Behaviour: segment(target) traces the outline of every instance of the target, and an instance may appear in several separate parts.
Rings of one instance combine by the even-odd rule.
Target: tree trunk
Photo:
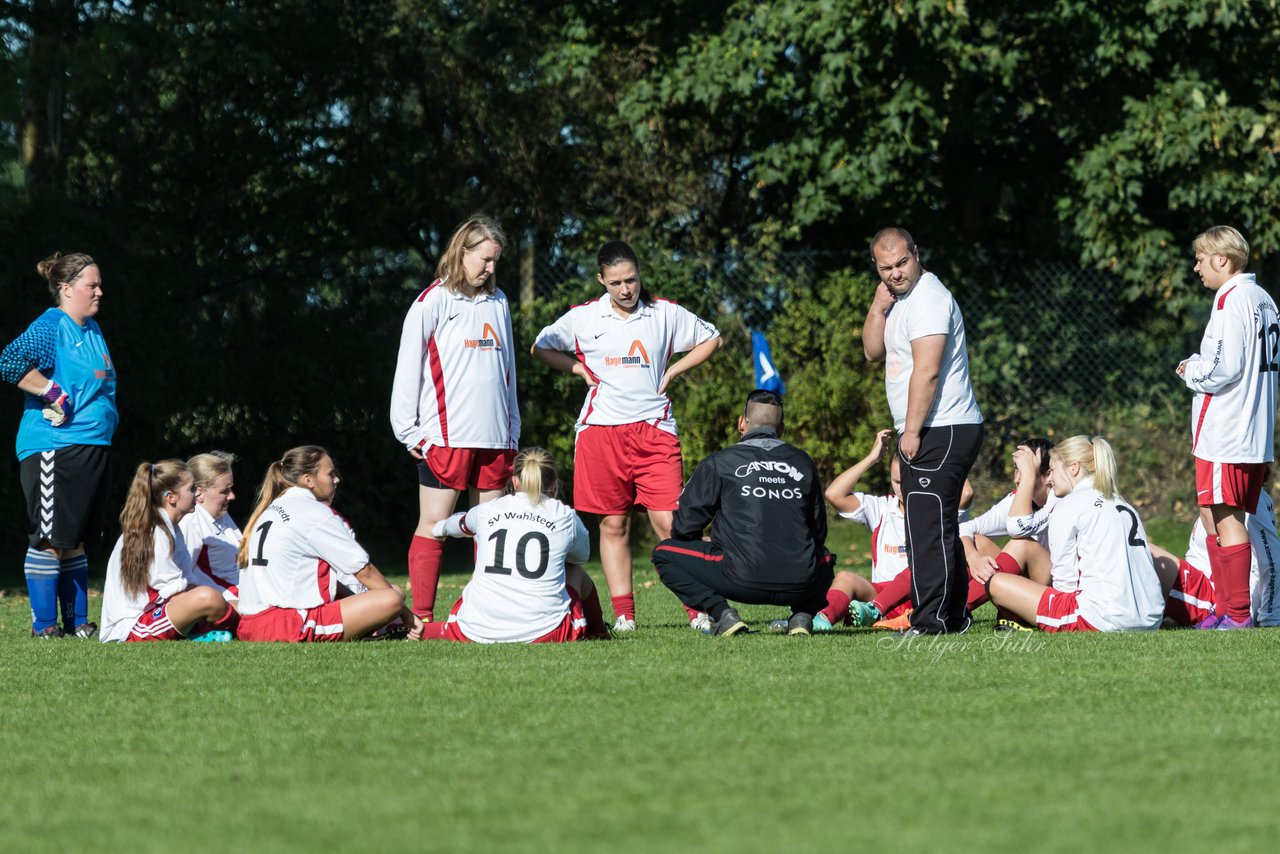
[[[21,132],[21,144],[26,194],[33,203],[62,188],[65,171],[62,135],[66,102],[67,55],[77,28],[77,14],[75,0],[33,0],[29,15],[30,31]]]

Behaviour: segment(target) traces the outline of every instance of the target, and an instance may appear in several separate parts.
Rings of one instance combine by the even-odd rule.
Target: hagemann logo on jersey
[[[486,349],[501,350],[501,344],[496,332],[490,324],[486,322],[483,327],[482,333],[482,337],[475,339],[464,339],[463,343],[465,348],[476,349]]]
[[[775,472],[787,475],[794,481],[802,481],[804,477],[803,473],[788,463],[779,461],[755,461],[738,467],[734,472],[737,477],[742,478],[758,472]],[[784,479],[778,478],[762,477],[758,479],[764,482],[786,483]]]
[[[622,357],[612,356],[605,356],[605,366],[639,367],[650,368],[650,359],[641,341],[633,340],[627,356]]]

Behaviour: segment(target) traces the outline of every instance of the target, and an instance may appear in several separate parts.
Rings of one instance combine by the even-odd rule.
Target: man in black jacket
[[[710,614],[716,635],[733,635],[747,630],[747,625],[726,599],[755,604],[789,605],[793,612],[787,628],[790,635],[810,635],[813,614],[825,606],[825,595],[833,579],[833,561],[825,548],[827,525],[822,488],[812,459],[802,451],[782,441],[783,409],[779,395],[758,388],[750,393],[737,427],[743,439],[734,446],[716,452],[699,464],[682,492],[673,521],[672,536],[657,545],[651,557],[664,584],[687,606]],[[703,540],[703,530],[714,518],[710,539]]]

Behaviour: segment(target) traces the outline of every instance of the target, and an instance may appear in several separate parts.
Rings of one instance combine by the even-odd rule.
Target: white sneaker
[[[712,622],[708,613],[704,612],[698,612],[696,616],[690,620],[690,627],[696,631],[705,634],[711,634],[713,630]]]
[[[625,616],[619,615],[616,620],[613,629],[613,633],[624,633],[633,632],[637,629],[635,620],[626,618]]]

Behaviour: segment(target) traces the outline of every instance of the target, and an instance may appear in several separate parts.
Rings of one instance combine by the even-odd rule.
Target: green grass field
[[[1136,636],[995,636],[989,605],[967,636],[910,643],[882,633],[849,630],[807,639],[766,634],[715,640],[690,631],[676,602],[647,567],[638,572],[639,633],[611,641],[552,648],[374,642],[327,646],[200,644],[112,645],[75,641],[32,642],[25,597],[10,595],[0,601],[0,761],[3,765],[2,851],[224,849],[257,850],[816,850],[820,848],[1254,850],[1269,846],[1275,823],[1273,790],[1280,716],[1280,633],[1270,630],[1226,634],[1185,631]],[[743,616],[761,629],[776,609],[746,607]],[[452,600],[465,577],[447,575],[440,599]],[[845,560],[860,560],[857,542],[840,544]]]

